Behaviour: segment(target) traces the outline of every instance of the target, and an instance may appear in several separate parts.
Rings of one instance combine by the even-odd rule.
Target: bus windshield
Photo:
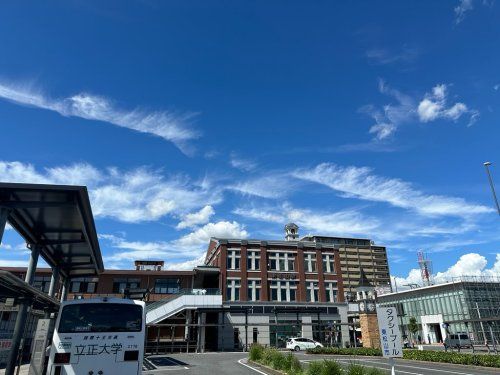
[[[85,303],[79,304],[68,305],[63,308],[58,331],[60,333],[108,332],[140,332],[142,328],[142,307],[138,305],[128,304],[106,303]]]

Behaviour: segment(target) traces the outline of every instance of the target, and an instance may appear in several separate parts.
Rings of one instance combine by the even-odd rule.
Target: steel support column
[[[9,354],[5,371],[5,375],[14,375],[14,371],[18,356],[26,322],[28,313],[29,301],[25,300],[21,300],[12,337],[12,348]],[[41,248],[36,245],[31,245],[31,252],[25,280],[27,284],[32,285],[35,277],[35,272]]]
[[[67,298],[68,293],[70,285],[70,281],[69,277],[66,277],[63,284],[61,295],[60,302],[64,302]]]
[[[51,297],[54,297],[59,279],[59,269],[58,267],[54,267],[52,271],[51,281],[49,287],[48,295]],[[46,318],[50,318],[50,312],[46,309],[44,316]]]
[[[7,221],[8,215],[9,217],[10,210],[5,208],[0,208],[0,244],[2,243],[3,233],[4,235],[5,228]]]
[[[48,294],[50,297],[54,297],[58,282],[59,282],[59,269],[58,267],[54,267],[52,271],[51,281],[50,284]]]

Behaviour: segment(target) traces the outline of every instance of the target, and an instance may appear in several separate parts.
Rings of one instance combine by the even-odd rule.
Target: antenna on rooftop
[[[419,266],[420,268],[421,276],[423,283],[424,286],[428,286],[432,285],[432,262],[431,260],[427,258],[426,254],[421,250],[420,249],[417,253]]]

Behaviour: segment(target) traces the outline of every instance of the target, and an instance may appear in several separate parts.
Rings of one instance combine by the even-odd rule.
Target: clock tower
[[[360,276],[360,280],[356,289],[356,293],[358,297],[359,319],[363,344],[363,347],[380,348],[380,339],[376,309],[376,304],[374,288],[364,273],[363,269],[361,269]]]

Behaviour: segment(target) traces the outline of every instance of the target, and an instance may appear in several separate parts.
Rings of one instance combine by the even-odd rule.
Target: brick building
[[[173,350],[195,348],[199,350],[231,350],[244,348],[254,342],[283,348],[288,337],[302,336],[312,338],[325,344],[344,345],[350,341],[339,250],[337,245],[312,241],[298,240],[298,227],[289,223],[285,228],[286,240],[256,240],[211,238],[208,246],[205,264],[188,271],[177,271],[163,270],[163,261],[138,261],[131,270],[106,270],[95,278],[71,278],[68,299],[107,296],[122,297],[127,289],[148,289],[147,302],[148,346],[154,351],[163,346]],[[51,269],[38,268],[34,286],[47,291],[50,283]],[[21,277],[27,271],[23,268],[3,268]]]

